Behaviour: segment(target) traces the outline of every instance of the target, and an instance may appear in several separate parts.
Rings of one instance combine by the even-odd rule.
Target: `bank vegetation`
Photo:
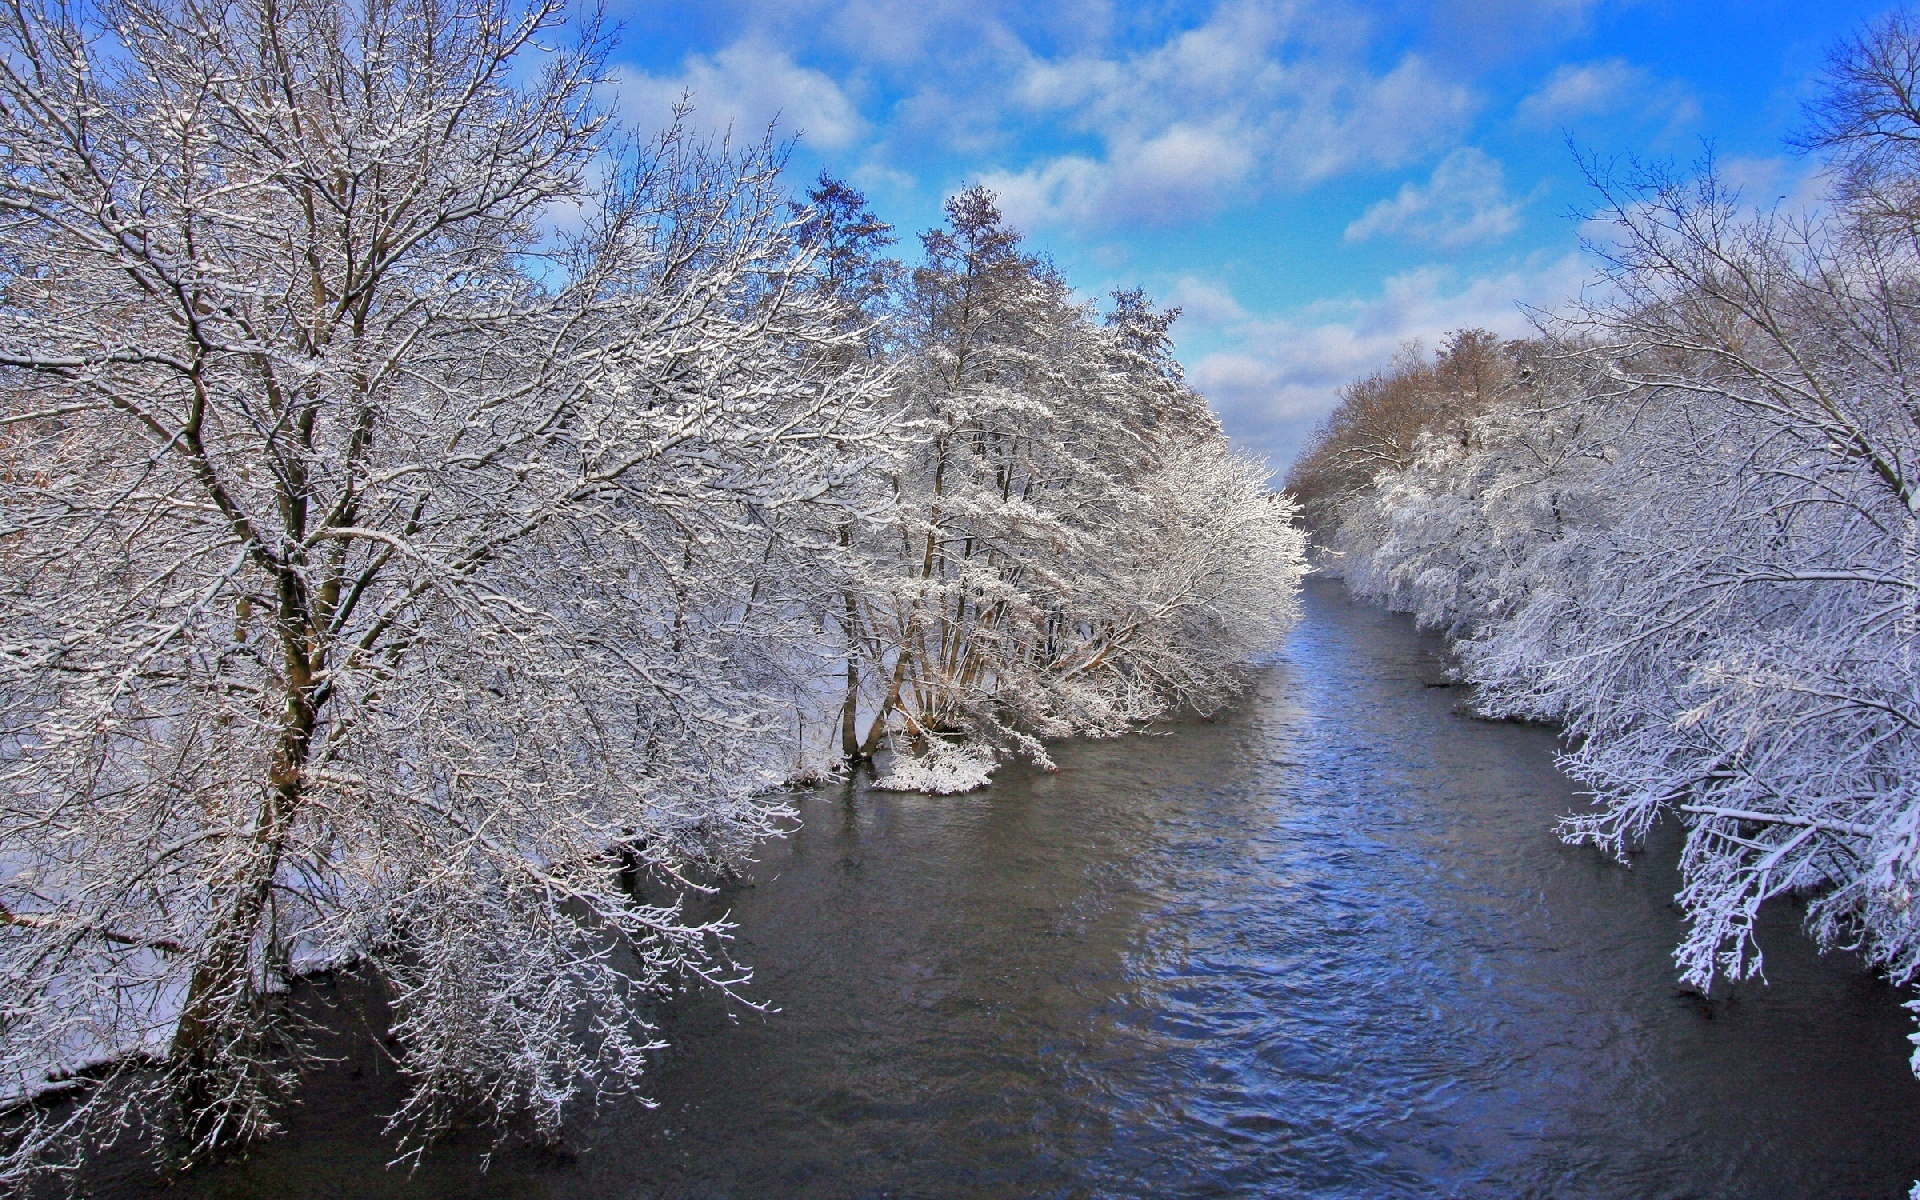
[[[748,974],[725,953],[726,924],[692,920],[680,899],[743,862],[788,813],[779,786],[891,753],[893,784],[943,792],[976,785],[1009,753],[1044,763],[1050,738],[1116,734],[1182,708],[1218,707],[1293,614],[1302,540],[1260,466],[1234,454],[1170,354],[1171,314],[1128,292],[1100,312],[1006,226],[985,190],[958,195],[906,265],[859,194],[829,178],[795,195],[778,144],[625,130],[602,105],[608,33],[556,1],[160,0],[22,1],[0,15],[0,829],[0,1189],[117,1145],[185,1164],[273,1132],[276,1106],[296,1094],[308,1038],[285,994],[306,972],[351,968],[384,988],[408,1094],[390,1129],[409,1154],[458,1118],[555,1137],[574,1105],[634,1087],[657,1041],[655,1001],[684,985],[738,992]]]
[[[1851,947],[1901,984],[1920,973],[1920,692],[1916,539],[1920,534],[1920,109],[1920,24],[1896,13],[1837,53],[1802,147],[1822,157],[1827,189],[1813,212],[1756,209],[1723,182],[1709,159],[1693,171],[1588,164],[1598,198],[1593,251],[1604,270],[1583,303],[1542,320],[1540,337],[1508,343],[1471,331],[1355,384],[1289,476],[1327,562],[1355,594],[1408,612],[1452,637],[1486,714],[1561,723],[1568,771],[1592,790],[1596,806],[1563,822],[1564,836],[1627,856],[1662,819],[1684,828],[1681,971],[1696,986],[1762,974],[1754,918],[1770,898],[1805,897],[1808,929],[1823,947]]]

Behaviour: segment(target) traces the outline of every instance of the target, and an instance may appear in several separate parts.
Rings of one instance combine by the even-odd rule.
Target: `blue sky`
[[[1456,327],[1526,333],[1521,303],[1550,308],[1574,294],[1592,269],[1580,254],[1578,212],[1588,196],[1569,143],[1602,156],[1630,153],[1693,162],[1708,144],[1752,200],[1799,202],[1817,186],[1813,165],[1786,149],[1831,46],[1886,7],[1884,3],[1686,2],[1679,0],[1435,0],[1429,3],[1270,2],[1001,4],[987,0],[722,1],[612,9],[624,26],[616,61],[620,110],[635,125],[658,126],[683,90],[691,91],[700,124],[756,131],[777,114],[783,131],[801,134],[793,165],[796,187],[824,167],[862,187],[911,252],[914,232],[938,222],[941,199],[972,181],[996,187],[1010,218],[1089,296],[1136,284],[1186,311],[1177,329],[1180,358],[1239,443],[1283,466],[1347,380],[1384,363],[1411,338],[1430,346]]]

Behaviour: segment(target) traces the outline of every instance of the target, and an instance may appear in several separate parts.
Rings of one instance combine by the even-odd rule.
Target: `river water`
[[[988,791],[945,799],[834,789],[801,800],[802,825],[725,898],[741,926],[736,955],[757,970],[752,994],[780,1010],[764,1015],[691,999],[666,1015],[667,1051],[648,1085],[659,1107],[615,1103],[580,1125],[562,1152],[503,1151],[482,1171],[485,1138],[457,1135],[413,1175],[385,1170],[379,1115],[397,1084],[365,1048],[313,1082],[285,1137],[245,1161],[197,1174],[164,1194],[179,1197],[1240,1197],[1893,1197],[1920,1174],[1920,1086],[1906,1066],[1908,1023],[1896,992],[1843,956],[1816,957],[1784,904],[1762,929],[1770,986],[1749,983],[1703,1000],[1675,986],[1675,847],[1670,833],[1627,868],[1554,839],[1553,820],[1580,802],[1553,766],[1551,732],[1465,717],[1461,691],[1432,687],[1445,669],[1439,642],[1317,580],[1308,587],[1306,618],[1236,711],[1148,736],[1060,747],[1056,774],[1009,766]]]

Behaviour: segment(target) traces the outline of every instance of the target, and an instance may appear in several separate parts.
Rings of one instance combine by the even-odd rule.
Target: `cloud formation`
[[[1426,184],[1405,183],[1393,197],[1377,202],[1346,227],[1345,238],[1350,243],[1384,235],[1441,249],[1456,249],[1472,245],[1496,242],[1519,229],[1521,203],[1508,196],[1502,165],[1476,147],[1460,147],[1440,160]]]
[[[1373,72],[1352,47],[1320,36],[1285,10],[1251,4],[1223,6],[1204,24],[1125,56],[1033,57],[1010,92],[1016,115],[1057,124],[1088,139],[1094,146],[988,174],[1014,219],[1038,225],[1112,226],[1122,223],[1169,223],[1219,210],[1271,188],[1297,189],[1349,171],[1399,166],[1460,135],[1479,103],[1471,89],[1445,78],[1417,53],[1406,53],[1386,72]]]
[[[1673,128],[1692,123],[1701,115],[1698,103],[1683,84],[1659,81],[1644,69],[1617,58],[1583,64],[1563,64],[1555,69],[1538,89],[1521,100],[1515,110],[1515,121],[1524,127],[1547,130],[1599,115],[1630,115],[1644,121],[1659,121]]]
[[[1242,192],[1257,167],[1257,150],[1229,126],[1208,128],[1176,123],[1145,140],[1127,140],[1109,147],[1106,158],[1070,154],[1048,160],[1016,173],[991,170],[981,181],[1001,194],[1004,211],[1019,226],[1062,225],[1107,227],[1127,219],[1159,224],[1215,210]]]
[[[1545,219],[1538,197],[1577,194],[1581,183],[1560,136],[1573,129],[1582,144],[1663,152],[1709,123],[1747,114],[1784,93],[1744,60],[1704,55],[1669,78],[1637,65],[1712,24],[1681,6],[1638,6],[1632,20],[1593,21],[1600,0],[1438,0],[1418,6],[1348,0],[1195,0],[1147,5],[1098,0],[725,0],[686,20],[663,20],[647,66],[622,80],[626,107],[665,113],[684,88],[693,90],[699,125],[755,133],[778,112],[784,131],[805,130],[796,166],[826,166],[876,193],[877,208],[906,229],[936,222],[941,193],[978,180],[1000,191],[1007,218],[1065,261],[1088,292],[1189,273],[1165,299],[1186,307],[1184,357],[1237,436],[1283,463],[1347,380],[1385,363],[1406,338],[1437,339],[1462,325],[1525,333],[1517,301],[1552,308],[1585,277],[1571,247],[1581,232],[1604,240],[1605,230]],[[1772,144],[1730,143],[1721,169],[1757,202],[1800,206],[1812,193],[1812,169],[1768,157]],[[1244,280],[1274,307],[1256,313],[1204,278]],[[1840,28],[1810,8],[1797,39]]]
[[[1578,294],[1590,275],[1579,253],[1533,258],[1502,271],[1470,276],[1444,266],[1425,266],[1391,276],[1375,296],[1311,304],[1292,314],[1274,317],[1245,312],[1224,290],[1202,279],[1183,279],[1168,298],[1184,307],[1189,332],[1221,346],[1191,364],[1189,379],[1207,396],[1235,440],[1284,469],[1316,424],[1335,406],[1341,386],[1385,365],[1409,341],[1433,348],[1452,331],[1479,327],[1507,337],[1529,336],[1533,328],[1522,306],[1553,311]]]
[[[689,54],[673,74],[652,75],[628,68],[614,71],[621,111],[642,124],[664,123],[665,116],[683,96],[690,97],[696,127],[714,132],[732,129],[737,136],[756,137],[777,119],[783,134],[801,133],[814,146],[829,150],[850,147],[867,132],[867,124],[841,86],[824,72],[797,64],[787,52],[761,36],[750,35],[712,54]]]

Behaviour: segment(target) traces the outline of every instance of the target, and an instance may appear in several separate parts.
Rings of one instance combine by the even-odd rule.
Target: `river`
[[[161,1193],[175,1197],[1156,1197],[1893,1197],[1920,1174],[1920,1086],[1906,1066],[1910,1025],[1896,992],[1843,955],[1816,957],[1784,903],[1763,924],[1768,984],[1721,988],[1710,1002],[1678,989],[1670,951],[1680,934],[1671,830],[1628,868],[1554,838],[1553,819],[1581,802],[1553,765],[1551,731],[1471,720],[1442,679],[1443,648],[1402,618],[1348,602],[1336,583],[1311,582],[1303,622],[1235,711],[1141,736],[1060,746],[1057,774],[1008,766],[987,791],[946,799],[829,789],[800,800],[802,823],[727,897],[765,1015],[695,998],[665,1014],[671,1042],[647,1086],[658,1107],[611,1103],[573,1132],[563,1153],[503,1150],[481,1173],[485,1137],[457,1134],[414,1174],[386,1170],[379,1115],[396,1082],[363,1044],[312,1082],[285,1138]]]

